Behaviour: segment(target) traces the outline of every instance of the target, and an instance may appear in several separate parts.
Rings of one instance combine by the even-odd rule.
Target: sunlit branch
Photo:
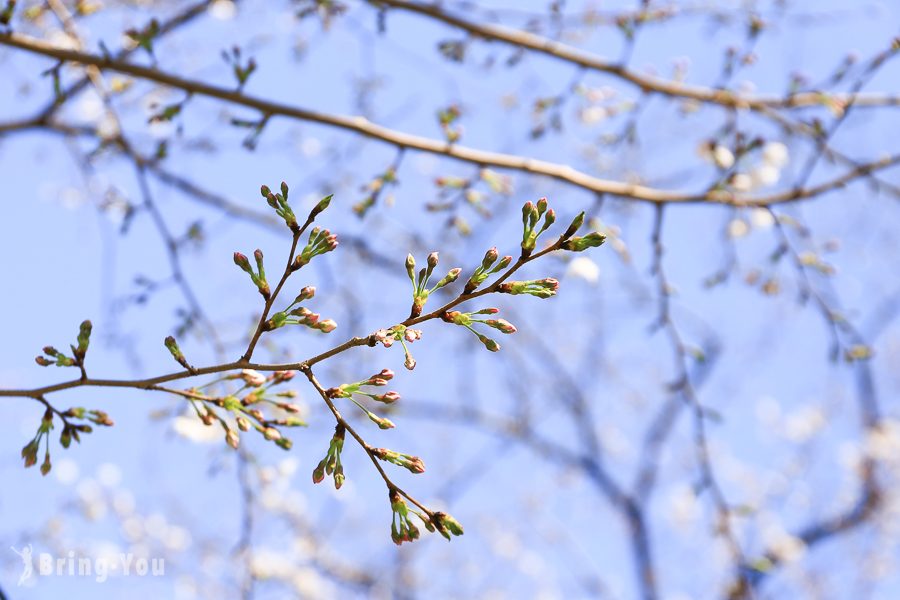
[[[483,166],[488,166],[546,176],[592,192],[614,195],[657,204],[676,203],[710,203],[749,207],[789,203],[815,197],[842,187],[863,176],[900,163],[900,154],[885,157],[849,170],[843,174],[813,186],[787,190],[766,195],[752,196],[719,189],[696,193],[662,190],[641,185],[599,178],[565,165],[516,155],[480,150],[401,132],[374,124],[363,117],[339,115],[315,111],[249,96],[233,90],[180,77],[155,68],[132,64],[121,60],[61,48],[34,38],[15,33],[0,34],[0,44],[67,61],[115,71],[183,90],[190,93],[215,98],[254,109],[265,115],[277,115],[343,129],[402,148],[413,149]]]

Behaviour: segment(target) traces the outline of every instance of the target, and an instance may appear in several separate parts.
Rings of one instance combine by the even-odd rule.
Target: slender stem
[[[243,368],[265,371],[303,370],[354,347],[375,345],[374,335],[363,337],[354,337],[324,352],[299,362],[269,364],[263,363],[255,363],[243,358],[237,361],[189,370],[184,370],[143,379],[126,380],[82,378],[31,389],[0,389],[0,397],[28,397],[37,398],[53,392],[80,387],[112,387],[146,389],[152,389],[160,384],[196,376],[212,374]],[[545,249],[526,257],[521,257],[503,274],[492,284],[481,290],[466,294],[461,294],[438,309],[418,317],[405,320],[401,324],[407,327],[438,318],[447,311],[465,302],[497,291],[500,285],[524,265],[549,253],[558,250],[563,240],[560,238]],[[254,337],[258,342],[260,333],[259,326]],[[280,290],[283,280],[275,291]],[[272,299],[277,295],[273,292]]]
[[[307,364],[300,368],[326,404],[338,423],[343,426],[364,450],[374,465],[390,491],[394,491],[400,494],[419,508],[431,519],[434,513],[421,503],[394,483],[387,474],[375,454],[374,450],[350,424],[345,420],[324,388],[314,375],[310,366]]]

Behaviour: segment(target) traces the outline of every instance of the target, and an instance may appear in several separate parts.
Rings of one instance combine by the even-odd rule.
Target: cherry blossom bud
[[[415,284],[415,260],[412,254],[408,254],[405,265],[409,277],[411,281]]]
[[[400,399],[400,394],[395,391],[390,391],[384,394],[370,396],[373,400],[387,404],[392,404]]]
[[[297,304],[306,300],[313,298],[315,294],[316,288],[313,286],[307,286],[302,288],[300,292],[296,298],[295,297],[294,303]]]
[[[249,262],[248,258],[240,252],[234,252],[233,259],[234,259],[234,263],[238,266],[244,271],[252,274],[252,269]]]
[[[489,351],[496,352],[500,350],[500,345],[494,340],[482,334],[477,334],[478,339],[480,340]]]
[[[507,321],[503,319],[492,319],[484,321],[487,325],[500,331],[505,334],[511,334],[517,331],[516,327]]]
[[[226,430],[226,443],[234,449],[237,449],[239,445],[239,438],[237,434],[234,430],[230,428]]]
[[[329,333],[337,328],[337,324],[334,320],[330,319],[326,319],[326,320],[319,322],[316,327],[318,329],[324,333]]]
[[[505,269],[508,267],[512,260],[512,256],[506,255],[508,256],[504,256],[494,269],[492,269],[492,273],[495,273]]]
[[[295,377],[296,373],[295,371],[289,371],[276,371],[273,375],[273,380],[275,384],[284,382],[289,381]]]
[[[600,246],[605,242],[606,238],[605,236],[597,232],[593,232],[583,237],[574,237],[565,241],[561,246],[561,249],[576,252],[580,252],[586,250],[587,248]]]
[[[92,324],[90,320],[86,320],[81,323],[77,340],[77,347],[75,351],[76,356],[83,359],[89,346],[90,337],[92,330]]]
[[[326,459],[321,460],[317,466],[314,470],[312,476],[313,483],[316,484],[320,483],[324,480],[325,474]]]
[[[262,374],[254,370],[248,369],[244,369],[241,373],[241,377],[247,385],[255,387],[263,385],[268,379]]]
[[[585,219],[585,213],[583,210],[580,214],[575,217],[570,225],[561,237],[565,240],[573,236],[583,224]]]
[[[452,268],[448,273],[448,274],[437,283],[434,289],[439,289],[457,280],[462,269],[460,268]]]
[[[483,270],[489,269],[498,258],[499,254],[497,247],[493,247],[487,251],[483,259],[481,266]]]

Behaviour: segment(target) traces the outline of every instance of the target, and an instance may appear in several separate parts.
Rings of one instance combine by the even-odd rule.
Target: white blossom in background
[[[591,284],[595,284],[599,281],[600,271],[599,266],[592,260],[585,256],[579,256],[569,262],[566,272],[567,277],[582,279]]]
[[[750,176],[753,181],[754,188],[768,187],[777,183],[781,177],[781,171],[776,166],[763,163],[758,165],[750,171]]]
[[[96,122],[105,112],[105,108],[102,100],[98,94],[90,90],[88,90],[80,96],[74,107],[75,116],[79,119],[90,122]]]
[[[311,136],[305,136],[300,143],[300,150],[306,158],[313,158],[317,157],[321,154],[322,144],[319,139]]]
[[[603,121],[609,116],[609,112],[607,108],[600,106],[590,106],[581,110],[580,115],[581,121],[586,124],[594,124]]]
[[[81,50],[80,45],[77,39],[63,31],[54,29],[48,32],[45,37],[49,43],[62,49],[71,50]]]
[[[117,514],[121,516],[125,516],[133,514],[136,508],[136,501],[134,495],[131,491],[121,489],[114,492],[112,500],[112,507]]]
[[[886,419],[870,431],[865,441],[865,451],[868,456],[877,460],[884,461],[890,461],[896,464],[900,464],[900,421],[893,419]]]
[[[762,153],[762,162],[777,169],[782,169],[789,161],[789,155],[787,146],[780,142],[768,142],[763,146]]]
[[[770,211],[764,208],[753,208],[750,213],[750,221],[754,228],[761,229],[767,229],[774,225],[775,220],[774,217]]]
[[[804,442],[809,440],[821,430],[827,423],[827,419],[821,408],[813,406],[804,406],[785,417],[784,424],[783,435],[790,441],[798,443]]]
[[[772,520],[763,527],[762,534],[762,539],[766,547],[770,549],[775,556],[780,560],[788,563],[796,561],[803,557],[806,551],[806,545],[801,539],[785,531],[784,527],[779,523]]]
[[[313,600],[320,598],[332,598],[336,597],[335,589],[332,583],[324,579],[315,569],[308,567],[295,567],[294,572],[291,578],[291,583],[294,590],[300,598],[307,598]]]
[[[716,145],[712,151],[712,157],[715,164],[723,169],[727,169],[733,166],[735,161],[735,157],[731,150],[721,145]]]
[[[77,463],[73,460],[69,458],[64,458],[60,460],[54,460],[53,472],[57,480],[61,483],[67,485],[72,484],[78,479],[79,473],[79,468]]]
[[[172,426],[174,432],[180,436],[190,441],[197,443],[210,443],[222,441],[224,434],[221,427],[207,426],[198,418],[194,415],[181,415],[173,419]]]
[[[216,19],[223,20],[231,20],[236,16],[237,10],[235,3],[231,0],[216,0],[211,3],[208,10],[211,16]]]
[[[696,522],[699,517],[701,512],[697,500],[696,494],[690,485],[677,485],[669,495],[668,502],[668,517],[674,525],[683,530],[687,529]]]
[[[753,187],[753,180],[750,175],[743,173],[736,173],[731,180],[731,186],[735,191],[742,192],[749,192]]]
[[[749,233],[750,229],[746,221],[739,218],[731,220],[728,225],[727,230],[728,237],[733,239],[743,237]]]
[[[101,119],[98,120],[96,127],[97,134],[104,140],[111,140],[117,138],[120,133],[119,123],[113,114],[106,112]]]
[[[102,486],[109,488],[114,488],[120,484],[122,477],[122,472],[119,466],[111,463],[103,463],[98,467],[96,475],[97,479]]]

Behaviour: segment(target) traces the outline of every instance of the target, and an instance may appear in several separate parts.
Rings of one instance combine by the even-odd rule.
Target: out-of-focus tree
[[[898,207],[898,11],[886,4],[827,1],[692,2],[671,0],[494,2],[398,0],[170,1],[0,0],[0,234],[5,260],[0,366],[4,539],[58,556],[165,558],[162,577],[80,578],[35,576],[26,583],[49,596],[73,584],[92,597],[131,591],[177,597],[534,597],[667,598],[895,597],[900,591],[896,536],[900,515],[900,473]],[[9,593],[19,576],[20,557],[9,553],[2,587]]]

